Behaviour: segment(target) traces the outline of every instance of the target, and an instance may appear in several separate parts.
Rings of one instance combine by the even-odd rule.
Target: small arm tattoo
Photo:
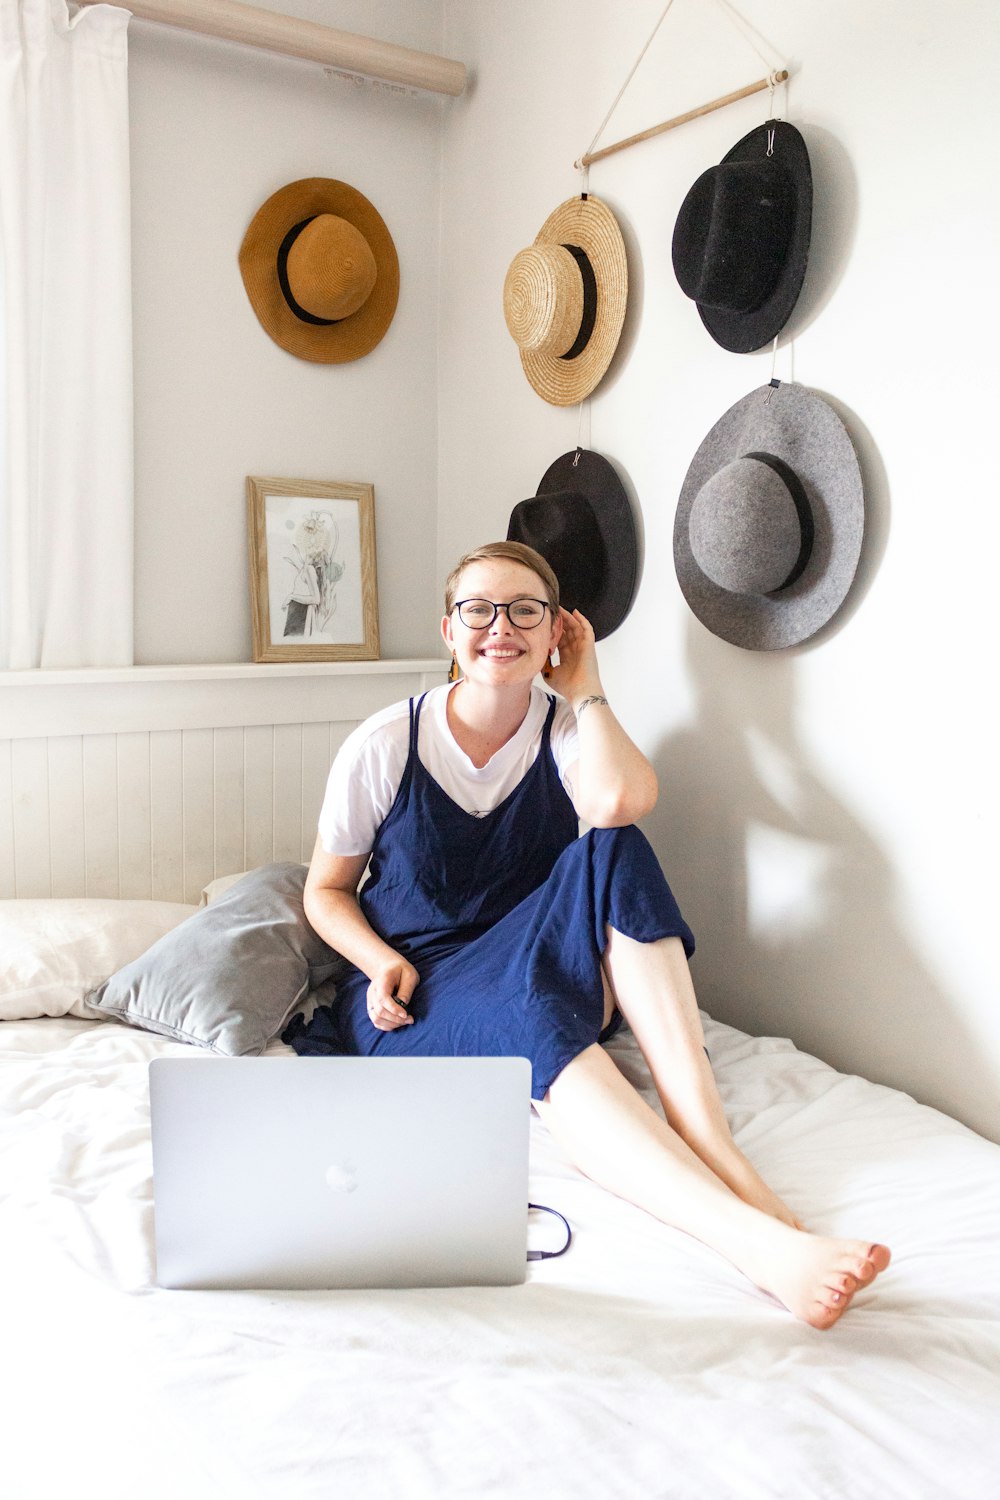
[[[608,706],[608,701],[606,697],[594,695],[586,698],[582,700],[575,710],[578,722],[585,709],[591,705],[604,705]]]

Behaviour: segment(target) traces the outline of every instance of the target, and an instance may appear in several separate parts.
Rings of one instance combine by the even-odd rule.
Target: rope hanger
[[[598,150],[594,149],[673,4],[673,0],[668,1],[587,150],[573,165],[583,175],[582,192],[587,193],[589,166],[617,152],[766,89],[770,89],[773,115],[773,97],[776,86],[787,82],[789,72],[788,68],[774,66],[753,38],[763,39],[727,0],[716,0],[726,17],[741,34],[768,69],[767,76],[742,88]]]

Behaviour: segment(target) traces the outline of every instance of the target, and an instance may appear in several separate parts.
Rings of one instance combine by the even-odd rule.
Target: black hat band
[[[590,259],[582,248],[567,243],[563,247],[573,255],[579,268],[583,286],[583,307],[580,328],[573,344],[560,358],[566,360],[573,360],[582,353],[590,339],[595,325],[597,308],[597,289],[596,278]]]
[[[801,539],[799,553],[788,575],[780,585],[770,593],[768,597],[775,597],[798,580],[806,568],[813,548],[815,529],[810,505],[801,482],[795,472],[787,463],[773,455],[764,452],[754,451],[745,456],[762,462],[774,471],[783,482],[794,503],[800,527]]]
[[[287,274],[287,262],[290,251],[297,238],[303,231],[319,215],[312,215],[293,226],[286,235],[277,253],[277,273],[280,289],[290,309],[297,318],[307,323],[319,326],[332,326],[343,319],[325,319],[310,313],[299,304],[293,296]]]

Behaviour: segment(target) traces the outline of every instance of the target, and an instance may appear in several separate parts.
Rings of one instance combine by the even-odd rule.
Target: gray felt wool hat
[[[679,498],[674,527],[674,560],[680,587],[693,612],[709,630],[731,643],[752,650],[775,650],[801,643],[822,628],[844,602],[858,567],[864,528],[864,496],[856,451],[842,422],[828,402],[799,385],[774,383],[753,391],[728,410],[703,440],[688,470]]]
[[[632,604],[638,576],[638,539],[630,500],[612,463],[594,451],[577,448],[554,461],[542,477],[535,496],[516,505],[509,520],[508,538],[533,547],[551,565],[559,583],[561,604],[570,612],[577,608],[589,620],[599,641],[620,626]]]
[[[797,128],[774,118],[741,139],[719,163],[702,174],[686,195],[676,221],[672,243],[673,268],[682,291],[696,302],[702,322],[714,340],[730,352],[750,353],[773,340],[790,317],[800,293],[807,267],[812,215],[812,177],[807,147]]]

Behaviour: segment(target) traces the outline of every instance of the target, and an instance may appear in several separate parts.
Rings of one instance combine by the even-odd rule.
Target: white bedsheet
[[[1000,1482],[1000,1148],[895,1091],[839,1074],[780,1039],[754,1039],[707,1021],[708,1044],[739,1144],[813,1228],[883,1240],[894,1248],[893,1266],[828,1334],[800,1325],[716,1255],[583,1180],[533,1119],[531,1194],[567,1214],[575,1230],[569,1255],[531,1266],[523,1288],[371,1293],[166,1292],[153,1285],[151,1180],[146,1069],[150,1058],[189,1050],[119,1025],[67,1019],[4,1023],[0,1035],[0,1485],[7,1500],[79,1496],[254,1500],[569,1497],[776,1500],[997,1500]],[[628,1076],[645,1081],[644,1065],[627,1033],[611,1047]]]

